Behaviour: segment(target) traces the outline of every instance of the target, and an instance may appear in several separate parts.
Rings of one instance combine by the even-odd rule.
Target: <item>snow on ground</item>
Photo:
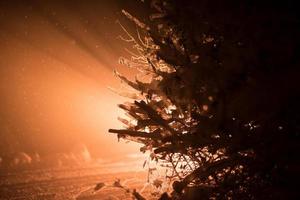
[[[0,200],[74,200],[119,199],[132,199],[130,194],[126,193],[124,189],[112,186],[116,179],[120,179],[121,183],[128,188],[133,189],[137,189],[137,191],[141,191],[144,187],[146,183],[146,172],[126,172],[105,174],[101,174],[101,172],[94,168],[86,169],[71,171],[73,170],[49,171],[27,171],[26,173],[2,174],[0,178]],[[95,191],[94,188],[99,183],[105,183],[106,186],[99,190]],[[142,191],[146,194],[150,192],[146,190]]]

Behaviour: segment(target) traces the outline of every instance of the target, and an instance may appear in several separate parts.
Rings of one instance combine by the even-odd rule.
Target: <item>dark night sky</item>
[[[42,155],[59,152],[69,152],[80,144],[86,145],[95,157],[107,158],[122,157],[121,153],[128,154],[138,151],[138,146],[134,144],[121,144],[117,142],[116,136],[107,134],[107,129],[121,127],[116,117],[122,113],[115,105],[125,100],[108,90],[107,86],[119,87],[119,82],[113,75],[113,69],[116,68],[125,74],[130,72],[118,65],[118,57],[126,54],[123,47],[127,45],[116,38],[122,33],[120,26],[116,23],[117,19],[124,20],[120,13],[121,9],[126,8],[136,10],[142,3],[138,1],[109,0],[105,1],[39,1],[0,1],[0,95],[1,99],[0,110],[0,145],[1,155],[21,151],[29,153],[37,152]]]

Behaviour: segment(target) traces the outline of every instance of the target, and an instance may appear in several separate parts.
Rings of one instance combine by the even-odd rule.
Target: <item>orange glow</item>
[[[133,159],[129,156],[139,150],[139,145],[133,144],[118,143],[116,136],[106,133],[109,128],[122,126],[117,119],[123,112],[116,106],[125,100],[107,89],[108,86],[119,88],[119,82],[113,75],[113,69],[118,67],[118,57],[124,55],[123,44],[117,38],[121,31],[115,21],[118,17],[114,14],[121,9],[112,3],[106,5],[98,4],[100,12],[89,12],[95,9],[92,5],[87,4],[74,10],[48,0],[42,5],[37,2],[32,5],[21,4],[17,6],[1,3],[0,32],[0,93],[1,97],[0,124],[3,130],[0,136],[2,137],[1,146],[0,165],[12,158],[4,158],[15,156],[20,152],[24,152],[22,159],[26,159],[26,155],[32,158],[36,155],[40,161],[58,154],[70,156],[79,145],[86,147],[92,159],[119,162],[123,159]],[[123,69],[117,69],[124,73],[130,73]],[[82,149],[83,155],[87,156],[87,151]]]

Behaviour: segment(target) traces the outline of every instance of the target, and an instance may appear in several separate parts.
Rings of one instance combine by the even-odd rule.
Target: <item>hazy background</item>
[[[107,86],[118,88],[120,83],[113,75],[113,68],[129,75],[129,71],[118,65],[118,58],[125,55],[124,47],[128,45],[116,38],[123,33],[116,20],[124,20],[120,12],[124,8],[128,10],[141,12],[143,4],[137,0],[128,1],[120,0],[97,0],[71,1],[64,0],[50,1],[10,1],[0,0],[0,130],[0,165],[17,165],[30,162],[51,161],[77,159],[87,161],[96,159],[104,161],[109,160],[116,162],[129,158],[136,160],[135,154],[139,151],[138,145],[132,143],[128,144],[117,142],[117,137],[106,132],[110,128],[120,128],[121,126],[116,117],[122,113],[116,105],[125,100],[108,90]]]

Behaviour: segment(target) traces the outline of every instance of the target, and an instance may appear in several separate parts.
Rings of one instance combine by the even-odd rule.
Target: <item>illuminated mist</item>
[[[122,144],[118,143],[115,135],[108,134],[107,130],[112,127],[121,126],[117,119],[121,112],[116,105],[125,100],[107,89],[108,86],[119,88],[119,82],[113,75],[114,67],[125,74],[129,71],[118,67],[118,57],[124,55],[124,44],[116,38],[123,33],[116,21],[121,16],[120,11],[127,1],[89,1],[82,3],[78,1],[29,1],[0,1],[0,8],[0,93],[1,97],[0,112],[0,166],[28,164],[42,162],[57,166],[64,165],[64,160],[68,163],[85,163],[94,160],[119,162],[136,156],[130,156],[140,148],[135,144]]]

